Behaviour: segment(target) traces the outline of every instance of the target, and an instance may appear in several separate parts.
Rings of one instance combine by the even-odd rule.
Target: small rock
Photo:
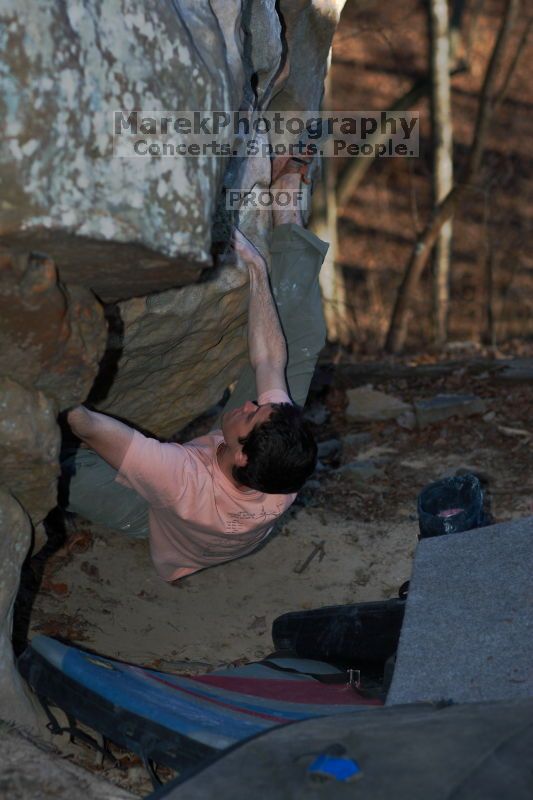
[[[377,391],[366,386],[348,390],[347,395],[349,400],[349,404],[346,410],[346,415],[349,419],[360,422],[393,419],[406,412],[411,410],[411,406],[399,399],[383,392]]]
[[[341,446],[340,440],[336,439],[330,439],[325,441],[318,443],[318,456],[320,459],[333,457],[339,454]]]
[[[413,430],[416,426],[416,417],[413,411],[407,411],[402,414],[396,418],[397,424],[401,427],[408,430]]]
[[[41,591],[62,597],[69,594],[69,589],[67,584],[62,582],[58,583],[53,582],[50,580],[45,578],[41,585]]]
[[[533,358],[519,358],[517,359],[511,359],[502,370],[496,373],[496,380],[523,382],[529,382],[533,380]]]
[[[484,414],[482,419],[486,422],[490,422],[494,420],[496,416],[496,412],[495,411],[491,411],[485,414]]]
[[[442,394],[430,399],[415,401],[414,405],[417,423],[419,428],[423,428],[429,425],[437,423],[454,416],[465,417],[478,414],[484,414],[486,410],[486,405],[482,399],[474,395],[453,395]]]
[[[325,423],[330,417],[330,411],[322,405],[315,405],[310,408],[305,410],[303,415],[305,420],[312,423],[317,425],[321,425]]]
[[[360,432],[356,433],[348,434],[342,438],[342,443],[343,449],[346,448],[361,446],[368,443],[372,441],[373,437],[369,432]]]
[[[356,485],[365,486],[374,482],[375,478],[380,478],[384,476],[384,469],[373,461],[369,460],[355,461],[345,465],[334,471],[334,474],[342,475],[343,477]]]
[[[396,430],[395,426],[391,425],[387,425],[383,429],[380,434],[381,438],[389,439],[392,436],[396,435],[397,430]]]
[[[304,485],[301,490],[310,491],[315,491],[320,489],[321,485],[319,481],[314,479],[309,479]]]

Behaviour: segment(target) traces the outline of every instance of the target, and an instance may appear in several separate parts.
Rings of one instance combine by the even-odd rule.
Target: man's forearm
[[[83,406],[79,406],[70,410],[67,414],[67,421],[74,434],[109,463],[115,469],[119,469],[134,434],[133,429],[118,420],[98,412],[91,411]]]
[[[249,310],[248,321],[248,343],[250,364],[255,368],[257,364],[266,362],[279,364],[283,368],[287,362],[287,351],[285,339],[270,286],[266,265],[254,265],[249,267],[250,281]]]

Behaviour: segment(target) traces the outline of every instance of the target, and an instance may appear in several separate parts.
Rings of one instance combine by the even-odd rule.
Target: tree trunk
[[[430,40],[432,129],[434,150],[433,193],[434,202],[437,206],[451,190],[453,182],[453,157],[450,76],[450,38],[447,0],[429,0],[429,22]],[[450,219],[443,224],[436,242],[434,260],[434,280],[433,291],[434,315],[434,336],[436,344],[442,344],[446,341],[449,306],[449,291],[452,232],[452,220]]]
[[[338,262],[338,241],[336,183],[336,172],[332,158],[324,157],[322,161],[322,179],[314,196],[313,213],[310,226],[319,237],[329,242],[329,248],[320,272],[320,284],[322,292],[324,314],[327,331],[327,337],[330,342],[337,342],[347,347],[352,338],[352,327],[346,299],[347,293],[342,269]],[[330,51],[322,107],[329,111],[331,107],[331,72],[329,66],[331,55]]]
[[[495,86],[497,77],[500,70],[506,45],[519,7],[519,0],[508,0],[503,19],[487,69],[481,93],[473,140],[467,165],[458,182],[435,209],[425,229],[419,237],[414,247],[399,288],[384,349],[390,352],[400,352],[405,344],[410,306],[415,289],[443,225],[452,215],[458,202],[479,170],[489,123],[493,115],[495,100],[501,101],[501,93],[497,98]]]

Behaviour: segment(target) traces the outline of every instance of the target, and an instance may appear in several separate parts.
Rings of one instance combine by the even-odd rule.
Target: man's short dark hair
[[[267,421],[258,425],[245,437],[238,438],[243,452],[249,459],[244,467],[233,466],[232,475],[239,483],[262,492],[272,494],[287,494],[297,492],[315,470],[317,459],[317,446],[310,427],[303,417],[303,409],[296,404],[284,403],[273,403],[271,416]]]

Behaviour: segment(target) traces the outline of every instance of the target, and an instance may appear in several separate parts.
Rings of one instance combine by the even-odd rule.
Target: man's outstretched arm
[[[119,469],[125,456],[134,434],[134,430],[121,422],[104,414],[92,411],[82,406],[78,406],[67,412],[67,421],[74,434],[78,437],[89,447],[97,453],[115,469]]]
[[[285,368],[287,364],[287,346],[270,285],[266,262],[255,248],[237,228],[234,233],[234,247],[240,257],[248,266],[250,281],[248,324],[248,341],[249,361],[256,374],[256,386],[258,395],[273,389],[282,389],[286,392]]]

